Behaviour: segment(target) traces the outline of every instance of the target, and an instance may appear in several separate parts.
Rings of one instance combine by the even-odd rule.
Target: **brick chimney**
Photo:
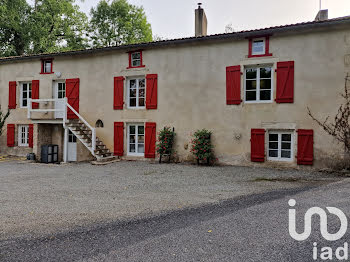
[[[198,9],[195,10],[195,35],[196,37],[205,36],[207,35],[207,18],[205,12],[203,8],[201,8],[202,3],[198,3]]]
[[[326,10],[320,10],[317,15],[314,21],[321,21],[328,20],[328,9],[324,9]]]

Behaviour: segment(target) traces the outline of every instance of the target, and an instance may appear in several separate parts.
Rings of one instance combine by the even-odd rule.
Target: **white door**
[[[70,131],[69,130],[68,139],[68,162],[76,162],[77,160],[77,139],[75,135]]]
[[[65,82],[55,82],[54,87],[54,99],[56,99],[55,105],[55,109],[61,109],[61,111],[59,112],[55,112],[55,118],[58,119],[63,119],[64,115],[64,99],[66,95],[66,86]]]

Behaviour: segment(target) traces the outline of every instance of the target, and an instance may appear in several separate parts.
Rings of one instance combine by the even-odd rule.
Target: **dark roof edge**
[[[146,48],[176,45],[207,42],[218,40],[241,39],[253,37],[259,35],[270,35],[272,34],[289,32],[295,30],[318,29],[333,26],[350,24],[350,16],[338,18],[322,21],[317,21],[288,25],[252,30],[236,32],[225,34],[218,34],[201,37],[193,37],[159,41],[153,42],[135,44],[89,49],[43,54],[18,56],[1,58],[0,57],[0,62],[6,62],[23,60],[47,58],[65,56],[79,55],[99,53],[120,50],[146,49]]]

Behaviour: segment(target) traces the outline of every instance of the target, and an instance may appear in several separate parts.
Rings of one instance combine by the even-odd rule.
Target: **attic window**
[[[52,74],[53,72],[53,59],[44,59],[40,62],[42,63],[41,66],[41,74]]]
[[[249,51],[248,58],[254,57],[273,56],[271,55],[273,54],[269,53],[270,41],[269,36],[265,36],[261,37],[251,38],[249,40]]]
[[[129,67],[127,68],[135,68],[146,67],[143,64],[143,60],[142,51],[140,50],[138,51],[129,52]]]

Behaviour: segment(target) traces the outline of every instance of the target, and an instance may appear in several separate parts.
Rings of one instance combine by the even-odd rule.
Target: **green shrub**
[[[169,127],[165,127],[160,131],[158,133],[157,144],[156,148],[159,155],[171,155],[173,152],[173,144],[175,136],[175,132]]]
[[[193,138],[191,141],[191,151],[194,155],[198,162],[201,161],[207,161],[208,163],[213,160],[214,160],[213,147],[211,143],[211,134],[213,133],[205,129],[201,129],[203,130],[198,130],[194,133]]]

